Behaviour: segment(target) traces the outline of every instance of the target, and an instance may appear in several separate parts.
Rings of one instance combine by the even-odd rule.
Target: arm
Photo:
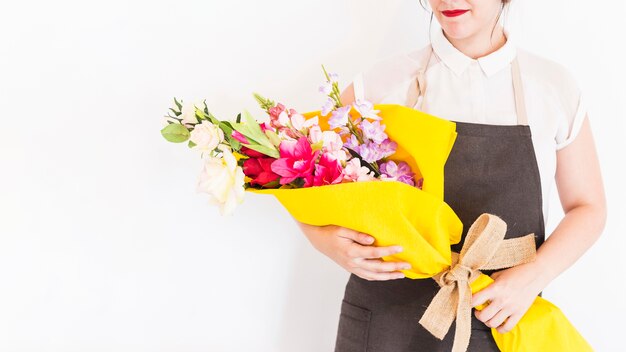
[[[497,272],[491,276],[496,280],[493,284],[473,296],[472,307],[489,301],[488,307],[481,311],[476,311],[477,318],[502,333],[510,331],[528,309],[536,297],[551,281],[576,262],[597,240],[604,229],[606,218],[606,203],[599,163],[595,148],[589,120],[585,117],[580,133],[573,142],[557,152],[557,168],[555,177],[560,199],[565,215],[546,241],[538,248],[536,261]]]
[[[604,229],[606,218],[606,201],[599,163],[588,118],[585,118],[579,135],[571,144],[557,152],[557,162],[556,183],[560,199],[565,215],[557,227],[537,251],[537,258],[534,263],[538,275],[537,280],[538,287],[544,288],[550,282],[577,261],[596,241]]]

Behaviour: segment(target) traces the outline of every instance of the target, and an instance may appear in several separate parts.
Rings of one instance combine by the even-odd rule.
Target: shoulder
[[[367,65],[365,69],[358,74],[366,99],[372,102],[376,103],[380,101],[388,95],[414,78],[419,70],[422,60],[421,59],[427,52],[428,46],[403,52],[390,54],[382,57]]]
[[[567,104],[572,104],[571,99],[578,100],[580,93],[580,89],[578,81],[570,69],[560,63],[522,48],[517,48],[517,52],[521,75],[523,79],[534,85],[534,88],[539,89],[553,97],[563,100]]]
[[[572,71],[563,65],[551,59],[538,55],[527,50],[518,48],[518,60],[520,68],[520,72],[524,85],[524,89],[531,97],[530,106],[538,116],[542,116],[541,123],[555,128],[554,134],[557,149],[561,149],[575,139],[586,115],[587,109],[579,83]]]

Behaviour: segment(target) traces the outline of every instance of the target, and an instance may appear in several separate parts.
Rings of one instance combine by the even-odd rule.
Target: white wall
[[[348,273],[313,249],[277,201],[269,197],[250,195],[234,217],[222,218],[194,188],[200,160],[182,145],[171,145],[160,137],[161,120],[174,96],[189,100],[205,98],[212,112],[220,118],[231,117],[244,108],[260,113],[250,93],[257,91],[305,111],[318,109],[323,100],[316,89],[322,78],[320,63],[341,74],[344,83],[379,57],[425,45],[428,17],[416,1],[322,0],[307,2],[277,0],[261,1],[97,1],[5,1],[0,19],[0,351],[330,351],[334,343],[340,303]],[[625,81],[622,15],[626,9],[622,1],[582,2],[523,0],[508,17],[523,46],[571,67],[586,91],[609,199],[609,220],[603,237],[583,258],[550,285],[543,296],[558,304],[598,351],[618,351],[622,323],[616,319],[626,313],[617,278],[626,227],[619,217],[625,212],[622,161],[624,157]],[[555,197],[552,224],[558,222],[558,202]]]

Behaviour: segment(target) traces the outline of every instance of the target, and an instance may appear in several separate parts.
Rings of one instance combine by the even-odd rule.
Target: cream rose
[[[202,123],[196,125],[190,134],[190,140],[195,144],[194,149],[198,150],[203,153],[212,152],[224,139],[224,135],[222,130],[217,126],[207,120],[203,120]]]
[[[211,202],[219,206],[222,215],[230,215],[239,203],[243,201],[245,191],[244,186],[244,174],[242,168],[237,165],[237,161],[231,151],[223,147],[222,153],[222,157],[208,157],[203,159],[204,163],[197,185],[197,192],[207,193]]]

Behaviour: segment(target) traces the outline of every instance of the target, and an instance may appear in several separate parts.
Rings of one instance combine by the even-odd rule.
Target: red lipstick
[[[459,16],[469,11],[470,10],[445,10],[447,11],[442,11],[442,14],[447,17],[454,17]]]

